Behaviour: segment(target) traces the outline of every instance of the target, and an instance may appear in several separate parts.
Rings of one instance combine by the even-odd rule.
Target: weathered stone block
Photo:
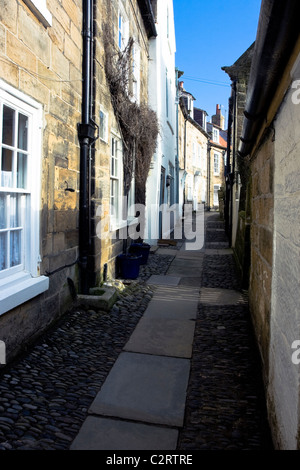
[[[68,60],[56,45],[52,45],[52,61],[51,63],[52,69],[57,75],[63,79],[68,80],[70,72],[69,71],[70,65]]]
[[[43,61],[46,66],[50,66],[50,39],[44,27],[38,27],[34,19],[32,14],[28,14],[24,9],[20,8],[19,11],[19,22],[20,26],[18,31],[19,35],[19,39],[37,56]]]
[[[57,232],[62,232],[71,230],[72,231],[77,229],[78,227],[78,211],[67,210],[65,211],[54,211],[54,230]]]
[[[65,56],[69,59],[69,61],[75,64],[75,66],[80,66],[81,60],[81,52],[80,50],[70,37],[66,33],[64,43],[64,52]]]
[[[64,38],[65,30],[55,17],[52,17],[52,27],[48,29],[48,33],[53,45],[57,46],[61,51],[63,51],[64,43]]]
[[[18,88],[19,84],[19,71],[18,67],[13,64],[8,63],[4,62],[1,62],[1,78],[5,80],[10,84],[15,87]]]
[[[77,4],[72,0],[62,0],[62,5],[65,11],[70,18],[73,23],[77,26],[81,24],[81,16],[82,16],[79,8]]]
[[[2,0],[1,2],[0,15],[0,20],[11,32],[16,34],[17,30],[17,18],[18,2],[15,0]]]
[[[56,18],[63,28],[69,35],[70,32],[70,19],[68,15],[64,9],[61,5],[61,2],[54,1],[56,2],[49,2],[48,1],[47,6],[52,15]]]
[[[32,72],[36,73],[36,68],[37,60],[35,55],[31,52],[29,48],[8,31],[7,30],[6,41],[6,52],[7,56],[19,65]]]
[[[49,100],[50,91],[43,84],[26,72],[20,70],[19,78],[20,77],[19,83],[22,90],[26,90],[26,94],[32,97],[38,101],[48,104]]]
[[[60,81],[58,76],[50,70],[48,66],[44,65],[44,63],[39,60],[38,61],[38,67],[39,81],[49,89],[50,89],[52,93],[59,95],[60,95],[61,85]]]
[[[78,304],[83,306],[87,308],[99,310],[109,311],[118,298],[117,293],[117,289],[108,287],[104,287],[102,288],[95,288],[90,289],[90,295],[78,295],[77,300]]]
[[[61,232],[62,233],[57,233],[53,234],[53,254],[62,252],[65,248],[65,233]]]
[[[273,244],[273,235],[272,231],[264,227],[260,227],[259,230],[259,248],[260,252],[263,257],[268,263],[271,267],[272,264]]]

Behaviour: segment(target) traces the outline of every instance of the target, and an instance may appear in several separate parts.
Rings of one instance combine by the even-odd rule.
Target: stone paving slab
[[[206,250],[207,248],[216,249],[224,249],[229,248],[229,243],[227,242],[207,242],[206,245]]]
[[[190,320],[176,320],[163,317],[161,318],[153,318],[149,316],[141,319],[131,337],[125,346],[123,350],[134,352],[164,356],[168,356],[186,358],[191,358],[195,326],[195,322]]]
[[[222,248],[220,249],[208,248],[206,249],[205,250],[205,254],[208,255],[233,255],[233,250],[230,248]]]
[[[178,431],[175,429],[167,428],[141,423],[128,422],[120,420],[89,416],[85,421],[79,433],[71,446],[70,450],[176,450],[178,435]]]
[[[179,276],[159,275],[153,275],[148,279],[147,284],[150,285],[163,285],[176,286],[179,284],[180,278]]]
[[[176,259],[195,260],[203,260],[204,255],[203,251],[199,251],[179,250],[176,255]]]
[[[179,290],[178,287],[166,286],[159,286],[154,293],[153,297],[144,314],[144,318],[148,318],[153,319],[158,318],[167,318],[173,320],[187,320],[196,319],[199,297],[199,288],[196,288],[188,286],[181,286]]]
[[[200,266],[198,263],[198,267],[193,266],[189,266],[188,262],[184,264],[186,265],[177,265],[172,263],[167,272],[168,277],[169,276],[178,276],[179,278],[184,277],[201,277],[202,271],[201,263]]]
[[[186,359],[122,352],[115,363],[101,389],[89,409],[88,413],[151,423],[182,427],[184,420],[184,413],[190,366],[190,360]]]
[[[184,242],[181,248],[180,247],[180,251],[194,252],[199,252],[204,251],[204,238],[199,235],[197,243],[196,241]]]
[[[206,288],[202,287],[200,290],[200,304],[211,305],[234,305],[242,303],[245,303],[246,300],[243,293],[235,290],[214,288]]]
[[[203,259],[199,258],[198,259],[192,258],[187,259],[183,258],[176,257],[172,262],[170,266],[171,267],[187,267],[191,269],[196,268],[198,268],[202,266],[202,263]]]
[[[201,277],[199,276],[197,277],[191,276],[189,277],[182,277],[179,283],[179,285],[180,287],[185,286],[196,287],[199,289],[200,289],[201,281]]]
[[[179,251],[180,250],[169,248],[158,248],[156,252],[157,255],[163,255],[176,256]]]

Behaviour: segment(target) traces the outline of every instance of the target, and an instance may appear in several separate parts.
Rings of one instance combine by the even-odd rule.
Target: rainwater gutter
[[[287,0],[283,1],[273,0],[262,0],[262,4],[260,14],[257,35],[248,86],[247,96],[244,114],[245,115],[241,139],[238,149],[240,155],[244,157],[250,154],[253,148],[260,130],[267,117],[267,113],[273,97],[275,94],[293,49],[299,36],[300,0]]]
[[[82,35],[83,45],[82,68],[82,122],[78,124],[77,128],[80,147],[80,185],[79,208],[79,256],[80,284],[79,289],[82,294],[88,294],[89,287],[88,270],[88,260],[90,252],[91,239],[90,192],[91,170],[90,159],[91,161],[91,147],[97,138],[95,135],[96,126],[91,117],[92,101],[93,39],[93,0],[83,0],[83,30]]]

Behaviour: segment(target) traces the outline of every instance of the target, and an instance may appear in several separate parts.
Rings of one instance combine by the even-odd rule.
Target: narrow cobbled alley
[[[119,293],[119,299],[109,313],[75,307],[19,358],[0,372],[0,450],[69,450],[88,415],[90,407],[147,308],[157,289],[149,280],[162,275],[174,276],[181,271],[178,288],[187,286],[199,289],[198,312],[194,320],[195,330],[183,426],[177,427],[177,451],[210,450],[272,450],[272,445],[267,420],[259,357],[252,330],[246,293],[239,289],[233,257],[226,238],[223,224],[218,213],[207,213],[206,218],[206,245],[198,254],[197,263],[180,257],[182,242],[153,250],[147,265],[141,267],[140,276],[136,281],[128,282],[124,291]]]
[[[191,370],[184,426],[180,434],[178,449],[183,450],[199,449],[214,450],[272,450],[272,443],[267,418],[259,355],[254,337],[246,292],[240,290],[234,259],[232,252],[228,247],[228,243],[223,224],[218,215],[212,213],[207,217],[205,250],[201,283],[201,293],[195,330]]]

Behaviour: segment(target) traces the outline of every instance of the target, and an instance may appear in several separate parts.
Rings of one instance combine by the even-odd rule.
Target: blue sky
[[[227,119],[228,115],[228,99],[231,93],[230,80],[227,74],[221,70],[221,66],[230,66],[242,55],[255,40],[257,30],[261,0],[173,0],[174,8],[176,43],[176,67],[185,73],[182,78],[186,90],[193,94],[196,99],[195,106],[206,110],[209,115],[209,121],[212,114],[215,114],[216,104],[222,105],[222,113]],[[219,86],[202,82],[206,81],[219,83]],[[220,86],[224,84],[228,86]]]

